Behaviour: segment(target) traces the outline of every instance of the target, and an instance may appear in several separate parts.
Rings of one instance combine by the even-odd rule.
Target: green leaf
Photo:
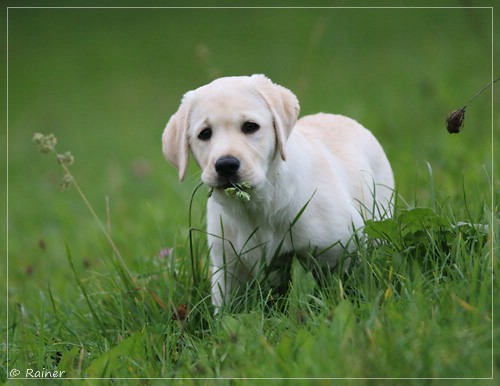
[[[57,367],[57,371],[64,371],[64,377],[67,378],[78,377],[79,375],[76,370],[78,361],[80,356],[81,348],[75,345],[70,351],[64,352],[60,361]]]
[[[121,342],[92,361],[86,372],[86,377],[107,378],[119,376],[122,372],[125,374],[129,374],[130,370],[128,358],[135,359],[144,357],[145,353],[143,341],[144,333],[140,331],[138,331],[122,341]]]
[[[305,268],[297,259],[293,259],[291,270],[291,284],[289,294],[289,298],[292,305],[299,308],[303,308],[315,291],[317,283],[311,271],[311,270]]]
[[[365,225],[364,232],[367,236],[373,239],[381,239],[386,241],[399,247],[401,244],[400,226],[395,220],[391,219],[386,219],[378,221],[372,220],[368,220]]]
[[[433,209],[429,208],[414,208],[407,210],[403,210],[400,214],[398,218],[403,228],[410,232],[416,232],[426,230],[434,230],[439,229],[444,227],[449,228],[450,224],[446,219],[438,215]]]
[[[356,317],[351,301],[347,300],[344,300],[339,303],[335,309],[331,327],[332,332],[336,338],[336,342],[342,347],[346,347],[351,339],[355,336],[356,330]]]

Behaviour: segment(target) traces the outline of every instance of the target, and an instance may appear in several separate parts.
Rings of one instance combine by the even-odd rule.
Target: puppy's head
[[[178,111],[171,117],[163,133],[162,140],[164,154],[167,160],[174,164],[179,170],[179,180],[183,180],[187,169],[189,148],[202,171],[202,181],[210,187],[223,189],[234,184],[245,182],[257,189],[265,180],[268,168],[278,152],[284,161],[286,156],[286,142],[298,116],[299,106],[297,99],[291,91],[273,83],[263,75],[221,78],[185,94]]]

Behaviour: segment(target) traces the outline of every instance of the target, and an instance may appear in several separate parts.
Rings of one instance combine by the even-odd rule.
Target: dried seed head
[[[451,112],[448,116],[446,120],[447,129],[450,134],[459,133],[463,126],[465,111],[466,107],[472,102],[487,89],[500,79],[500,78],[497,78],[487,84],[472,97],[463,108]]]
[[[57,159],[59,163],[68,166],[72,165],[74,162],[74,158],[72,154],[68,151],[63,154],[57,154]]]
[[[465,108],[464,106],[464,108],[457,110],[452,111],[448,116],[446,120],[446,124],[448,132],[451,134],[455,133],[459,133],[464,124]]]
[[[69,174],[65,174],[62,179],[60,186],[61,190],[64,191],[68,190],[70,186],[73,181],[73,177]]]
[[[44,135],[40,133],[35,133],[33,137],[33,141],[37,144],[40,151],[45,154],[52,152],[54,150],[57,143],[57,139],[53,134],[45,135]]]

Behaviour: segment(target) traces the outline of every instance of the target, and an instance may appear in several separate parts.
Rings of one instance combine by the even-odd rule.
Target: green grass
[[[2,336],[10,339],[1,352],[0,380],[19,385],[26,381],[8,379],[7,369],[59,370],[74,378],[220,378],[490,378],[500,367],[498,344],[499,279],[491,271],[498,268],[499,168],[492,169],[492,149],[500,151],[498,135],[492,136],[492,118],[499,133],[498,114],[487,91],[467,108],[463,133],[449,136],[443,123],[449,112],[460,107],[491,78],[491,11],[487,9],[334,9],[328,10],[258,9],[252,10],[216,9],[9,9],[8,166],[8,210],[8,291],[2,287]],[[205,189],[198,190],[192,206],[193,245],[189,244],[189,203],[200,174],[192,161],[186,183],[178,184],[176,171],[163,160],[160,143],[162,129],[185,92],[221,75],[264,73],[297,94],[304,114],[320,111],[348,114],[372,130],[385,148],[395,173],[399,195],[398,213],[391,222],[370,224],[366,231],[374,243],[360,247],[354,268],[346,275],[332,275],[326,286],[318,287],[311,274],[294,261],[289,292],[282,297],[270,296],[264,286],[252,286],[227,310],[213,317],[209,297],[208,253],[203,232]],[[34,132],[55,133],[60,153],[70,149],[76,160],[70,169],[123,259],[122,263],[74,187],[63,193],[58,187],[63,174],[53,157],[42,156],[31,141]],[[453,384],[495,384],[493,380],[460,380]],[[385,380],[360,379],[349,384],[388,384]],[[415,379],[407,383],[452,384],[447,381]],[[196,263],[198,276],[194,284],[191,257]],[[144,379],[141,384],[161,384],[165,381]],[[184,379],[175,383],[194,384],[200,381]],[[97,381],[80,380],[80,384],[101,384]],[[128,380],[116,380],[114,384],[130,384]],[[0,269],[5,278],[7,264]]]

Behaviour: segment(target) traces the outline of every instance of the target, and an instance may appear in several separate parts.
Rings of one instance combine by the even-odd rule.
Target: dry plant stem
[[[451,112],[448,116],[446,120],[446,125],[447,129],[450,134],[459,133],[461,130],[464,124],[465,111],[468,105],[472,102],[479,96],[487,89],[500,79],[500,78],[497,78],[487,84],[482,88],[460,109],[455,110]]]
[[[496,79],[492,81],[486,85],[473,96],[466,104],[463,108],[464,109],[483,92],[488,88],[491,86],[500,79],[500,78],[496,78]]]
[[[61,163],[61,165],[64,170],[72,179],[72,183],[78,193],[88,209],[91,213],[94,219],[97,223],[102,232],[105,234],[108,241],[114,253],[118,259],[122,267],[130,278],[138,288],[139,284],[135,278],[129,270],[122,257],[119,251],[111,237],[109,232],[106,231],[106,229],[93,209],[90,203],[81,189],[65,164]]]

